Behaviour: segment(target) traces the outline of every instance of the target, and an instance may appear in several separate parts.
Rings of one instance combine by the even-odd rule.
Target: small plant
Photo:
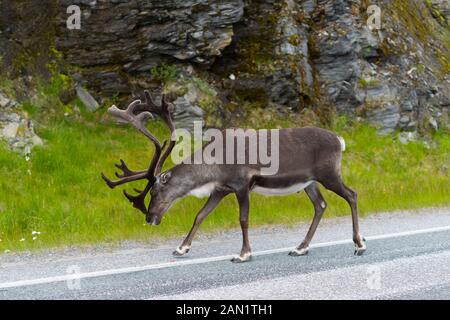
[[[29,101],[26,101],[22,103],[22,108],[32,117],[36,116],[39,111],[39,107],[36,106],[36,105]]]
[[[426,69],[425,65],[423,64],[419,64],[417,68],[417,71],[419,75],[423,75],[425,73]]]
[[[176,66],[175,65],[161,64],[150,69],[150,72],[154,80],[155,80],[164,84],[169,83],[167,82],[174,81],[178,76],[179,72]]]
[[[380,80],[376,79],[370,79],[360,78],[358,81],[360,86],[363,88],[366,88],[375,87],[379,85],[380,85]]]
[[[200,91],[207,95],[212,97],[217,95],[215,94],[217,94],[210,86],[206,81],[200,78],[196,77],[192,77],[191,81],[198,87]]]
[[[290,35],[289,42],[290,44],[294,46],[298,46],[300,43],[300,39],[299,35],[295,34],[291,36]]]

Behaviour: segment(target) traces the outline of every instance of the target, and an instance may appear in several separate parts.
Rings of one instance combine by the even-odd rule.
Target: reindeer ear
[[[169,171],[162,173],[160,177],[160,180],[162,184],[164,184],[168,182],[171,176],[171,172]]]

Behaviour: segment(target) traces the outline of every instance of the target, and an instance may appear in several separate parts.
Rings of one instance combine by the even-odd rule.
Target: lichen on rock
[[[19,108],[19,104],[13,99],[8,98],[5,93],[0,91],[0,139],[6,141],[8,147],[14,150],[28,155],[33,147],[37,145],[42,145],[43,143],[42,139],[34,132],[34,126],[32,120]]]

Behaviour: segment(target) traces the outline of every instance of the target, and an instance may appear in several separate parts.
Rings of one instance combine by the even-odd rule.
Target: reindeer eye
[[[162,173],[160,177],[160,180],[162,184],[164,184],[168,182],[171,176],[171,174],[169,170],[168,172]]]

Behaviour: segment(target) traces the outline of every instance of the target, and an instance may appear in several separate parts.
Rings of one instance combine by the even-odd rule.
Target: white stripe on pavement
[[[131,273],[142,271],[175,267],[186,265],[202,264],[212,262],[228,260],[232,259],[236,255],[224,255],[215,257],[201,258],[182,261],[178,261],[156,264],[142,266],[130,267],[97,271],[85,273],[71,274],[42,278],[9,282],[0,283],[0,289],[28,286],[58,282],[113,275]],[[439,227],[416,230],[402,232],[371,236],[366,237],[366,240],[377,240],[429,233],[432,233],[446,231],[450,231],[450,226],[442,226],[444,227]],[[282,248],[253,252],[252,255],[254,256],[271,255],[269,254],[288,252],[294,249],[291,247],[286,248]],[[314,244],[309,247],[311,248],[326,247],[343,244],[354,243],[349,239]]]
[[[235,285],[215,287],[207,289],[197,289],[184,293],[151,297],[150,300],[200,300],[211,299],[215,300],[228,299],[234,300],[261,299],[275,299],[322,300],[337,299],[342,300],[395,299],[405,294],[412,294],[420,299],[438,297],[442,299],[449,299],[448,290],[443,293],[438,290],[450,286],[450,251],[441,252],[413,257],[402,258],[376,263],[361,264],[322,271],[284,276],[271,279],[262,279]]]

